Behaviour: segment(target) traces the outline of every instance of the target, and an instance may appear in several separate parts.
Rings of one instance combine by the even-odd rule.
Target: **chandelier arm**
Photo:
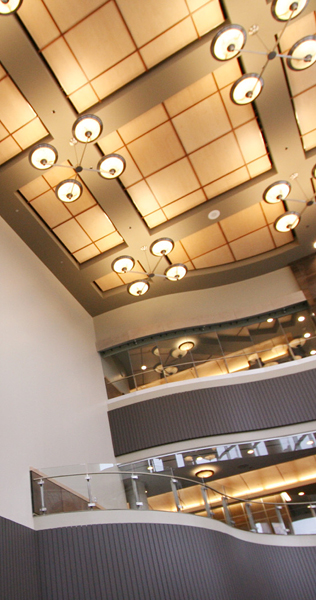
[[[284,58],[293,59],[293,56],[285,54],[280,54],[278,53],[274,56]],[[306,57],[295,57],[295,60],[299,60],[307,62],[305,61]]]
[[[267,51],[266,54],[270,53],[269,52],[269,49],[265,43],[259,35],[257,32],[256,35],[259,40],[266,50]]]
[[[308,201],[308,198],[305,192],[297,178],[295,180],[300,190],[305,197],[306,201]]]
[[[277,37],[276,43],[273,48],[272,51],[273,51],[277,48],[282,37],[288,25],[295,16],[295,11],[292,11],[292,14],[290,18],[286,21],[284,26],[279,36],[280,37]]]
[[[155,271],[158,267],[162,259],[165,255],[166,254],[162,254],[158,260],[158,261],[154,267],[152,272],[154,273]]]
[[[243,53],[249,53],[258,55],[262,55],[267,56],[268,52],[259,51],[253,50],[247,50],[243,48],[238,52]]]
[[[79,159],[77,149],[77,140],[74,138],[73,137],[74,141],[73,145],[75,153],[76,163],[79,164]]]
[[[85,143],[84,146],[80,161],[79,162],[77,166],[80,166],[81,168],[82,163],[85,153],[87,147],[87,143]]]
[[[290,202],[292,201],[302,203],[306,205],[306,201],[304,200],[291,198],[287,198],[286,201],[286,202]],[[315,193],[314,197],[316,195]]]

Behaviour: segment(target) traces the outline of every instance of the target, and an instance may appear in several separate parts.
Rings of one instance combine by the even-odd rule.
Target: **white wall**
[[[290,268],[285,268],[253,278],[213,288],[187,292],[150,299],[140,298],[132,304],[105,313],[94,318],[95,329],[98,349],[101,350],[126,341],[152,334],[186,327],[217,323],[238,319],[278,309],[305,300],[305,296],[300,289]]]
[[[4,221],[0,220],[0,456],[1,491],[0,496],[0,515],[32,527],[32,519],[29,477],[29,467],[40,467],[91,462],[113,462],[114,458],[106,411],[106,395],[100,359],[96,351],[92,318],[86,312],[7,225]]]

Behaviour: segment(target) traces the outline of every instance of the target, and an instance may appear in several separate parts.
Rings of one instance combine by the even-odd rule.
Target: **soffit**
[[[101,153],[117,150],[127,158],[127,168],[121,180],[108,182],[89,171],[82,176],[87,204],[83,207],[48,206],[44,200],[45,192],[52,198],[54,182],[40,183],[29,163],[27,150],[0,166],[0,213],[3,217],[90,313],[96,315],[131,302],[143,302],[128,295],[125,286],[129,279],[115,276],[111,269],[112,260],[121,254],[131,254],[138,263],[137,270],[148,269],[141,248],[161,236],[171,237],[176,243],[172,260],[183,260],[190,269],[186,278],[175,285],[156,277],[147,298],[178,292],[223,284],[279,268],[311,252],[316,230],[313,207],[306,211],[294,237],[275,233],[271,224],[282,205],[271,208],[261,202],[263,191],[269,184],[298,172],[300,186],[293,180],[292,197],[310,197],[313,193],[310,174],[315,161],[313,143],[314,121],[310,120],[310,129],[302,129],[302,116],[311,104],[309,93],[314,94],[315,66],[308,70],[304,82],[294,89],[293,77],[278,59],[271,61],[264,74],[265,86],[254,107],[235,107],[227,101],[231,78],[240,69],[237,60],[222,66],[211,57],[209,48],[213,33],[203,32],[202,37],[151,69],[147,66],[144,74],[93,107],[91,111],[103,119],[104,129],[100,145],[90,145],[85,158],[89,167],[97,163]],[[76,116],[73,106],[28,37],[16,16],[0,19],[0,59],[5,71],[49,135],[45,140],[57,146],[61,162],[76,164],[69,144],[72,124]],[[260,35],[271,48],[281,25],[271,17],[269,5],[264,1],[226,0],[224,9],[231,22],[241,23],[247,29],[257,21],[260,25]],[[31,36],[35,36],[30,16],[35,9],[59,12],[55,17],[59,39],[100,10],[115,4],[115,11],[120,3],[95,1],[89,5],[89,15],[80,12],[85,2],[76,2],[76,9],[67,11],[69,22],[61,23],[60,2],[44,2],[24,0],[20,15]],[[291,27],[299,27],[305,35],[315,21],[315,2],[311,0],[307,8]],[[246,72],[260,71],[264,57],[248,54],[242,60]],[[212,3],[192,2],[186,4],[186,11],[210,10]],[[72,244],[73,236],[69,229],[71,220],[76,230],[81,227],[81,245]],[[212,210],[220,210],[220,217],[214,224],[206,218]],[[262,49],[256,37],[248,39],[249,48]],[[114,229],[101,229],[95,217],[98,213],[103,225]],[[55,41],[52,27],[51,41],[43,41],[42,49]],[[162,259],[160,273],[169,265],[168,259]],[[287,208],[297,210],[297,205],[288,200]],[[24,192],[32,187],[37,188],[33,196]],[[209,170],[210,156],[217,167]],[[208,117],[216,113],[216,124]]]

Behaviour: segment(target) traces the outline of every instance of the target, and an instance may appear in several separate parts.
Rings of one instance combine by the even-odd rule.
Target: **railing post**
[[[173,493],[174,498],[177,510],[179,512],[181,511],[181,507],[180,500],[178,495],[177,486],[177,480],[172,478],[170,481],[171,485],[171,489]]]
[[[41,506],[39,510],[42,514],[45,514],[47,512],[47,508],[45,507],[44,492],[44,481],[42,478],[39,482],[38,480],[38,485],[40,486],[40,490]]]
[[[214,518],[214,515],[212,511],[208,500],[206,488],[202,485],[200,487],[204,503],[207,515],[207,517],[212,518]]]
[[[248,502],[245,503],[245,508],[246,512],[249,522],[250,526],[250,530],[253,532],[257,532],[256,524],[251,510],[251,504]]]
[[[85,478],[87,482],[88,496],[89,500],[88,504],[88,508],[91,509],[95,507],[96,503],[95,504],[94,499],[92,496],[91,488],[91,484],[90,482],[91,478],[89,474],[87,474]]]
[[[315,504],[311,504],[309,507],[312,515],[314,517],[316,517],[316,506]]]
[[[233,527],[235,524],[235,523],[231,516],[226,498],[222,496],[222,498],[221,499],[224,512],[225,518],[227,524]]]
[[[137,482],[138,484],[138,476],[136,475],[132,475],[131,479],[132,481],[132,487],[135,498],[135,502],[137,509],[138,509],[143,506],[143,502],[140,501],[138,487]]]
[[[284,532],[287,536],[288,531],[285,525],[281,512],[282,506],[275,505],[275,509],[277,517],[279,523],[282,527],[284,530]]]

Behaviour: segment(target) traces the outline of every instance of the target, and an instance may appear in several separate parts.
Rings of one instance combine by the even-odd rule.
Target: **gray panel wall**
[[[178,393],[141,402],[109,411],[109,417],[114,449],[116,456],[142,449],[184,440],[214,435],[255,430],[287,425],[316,419],[316,404],[315,400],[316,380],[316,369],[296,374],[259,381]]]
[[[21,525],[0,517],[0,600],[42,600],[39,591],[39,577],[36,535],[34,531]]]
[[[315,561],[316,557],[316,547],[291,548],[263,546],[237,540],[228,535],[199,528],[169,525],[145,524],[115,524],[65,528],[38,532],[42,578],[42,600],[243,600],[310,600],[315,597],[316,581]]]

